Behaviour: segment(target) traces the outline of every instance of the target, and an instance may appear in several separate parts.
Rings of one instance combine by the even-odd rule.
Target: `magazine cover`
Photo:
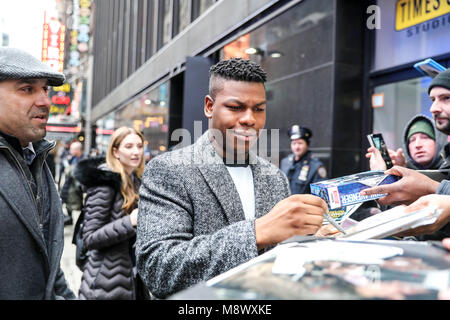
[[[384,174],[385,171],[377,170],[375,171],[368,171],[314,183],[310,185],[311,193],[320,197],[326,201],[330,209],[335,209],[344,207],[359,203],[376,199],[383,197],[386,194],[378,194],[366,196],[361,196],[359,191],[379,185],[388,184],[395,182],[400,178],[397,176]]]
[[[447,289],[450,285],[450,252],[433,247],[429,244],[415,241],[398,241],[376,240],[357,242],[327,239],[297,244],[277,251],[276,257],[260,261],[227,276],[209,287],[217,299],[295,299],[322,300],[327,299],[352,300],[359,299],[416,300],[420,299],[431,300],[437,299],[439,292]]]

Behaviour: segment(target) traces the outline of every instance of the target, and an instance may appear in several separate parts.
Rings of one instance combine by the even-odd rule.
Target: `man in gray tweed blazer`
[[[279,169],[250,151],[265,124],[266,114],[265,73],[259,65],[244,59],[230,59],[211,66],[209,95],[205,97],[204,111],[209,121],[209,129],[193,145],[160,155],[149,162],[144,172],[140,193],[136,251],[138,272],[154,296],[163,298],[199,282],[207,280],[255,257],[264,250],[294,235],[314,234],[322,224],[322,213],[327,210],[326,202],[312,195],[290,195],[287,178]]]

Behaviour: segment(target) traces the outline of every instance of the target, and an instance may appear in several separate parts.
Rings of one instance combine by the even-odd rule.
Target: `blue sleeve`
[[[319,173],[319,169],[322,167],[326,168],[325,167],[321,161],[317,160],[316,159],[313,170],[314,173],[312,177],[311,182],[312,183],[318,182],[326,180],[327,174],[326,172],[325,177],[322,177]]]
[[[284,158],[283,158],[280,165],[280,169],[283,173],[287,175],[288,170],[290,166],[290,162],[288,158],[288,157]]]

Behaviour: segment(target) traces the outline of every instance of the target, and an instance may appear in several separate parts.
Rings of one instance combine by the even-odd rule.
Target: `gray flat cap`
[[[38,59],[24,51],[19,49],[7,47],[0,47],[0,81],[4,80],[21,79],[48,79],[49,85],[54,86],[59,86],[63,84],[65,80],[64,74],[54,71],[51,67],[40,61]]]

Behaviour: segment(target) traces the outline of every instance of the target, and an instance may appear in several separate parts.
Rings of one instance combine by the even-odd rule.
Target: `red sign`
[[[81,131],[79,127],[75,126],[63,126],[51,125],[47,125],[46,127],[46,131],[53,132],[66,132],[77,133]]]
[[[58,105],[69,105],[71,101],[69,96],[61,96],[53,95],[51,98],[52,103]]]
[[[65,27],[64,25],[54,18],[51,18],[49,22],[44,21],[43,31],[42,54],[42,61],[50,66],[54,70],[62,73],[64,66],[64,49]]]

